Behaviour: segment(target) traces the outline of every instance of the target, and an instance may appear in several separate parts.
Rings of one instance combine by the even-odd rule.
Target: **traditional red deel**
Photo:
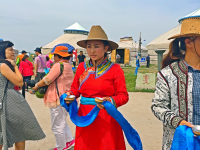
[[[120,66],[109,61],[106,59],[97,67],[96,72],[93,66],[91,61],[87,61],[86,63],[82,63],[78,66],[76,74],[73,82],[71,88],[71,94],[74,94],[77,98],[81,95],[84,97],[94,98],[97,97],[104,97],[108,96],[116,107],[123,105],[128,102],[129,97],[127,92],[125,80],[124,73]],[[101,109],[97,117],[94,122],[90,125],[86,127],[76,127],[75,144],[75,150],[125,150],[125,144],[122,130],[119,124],[107,113],[105,109]],[[78,113],[79,116],[85,116],[96,106],[92,105],[84,105],[80,104],[80,107]]]

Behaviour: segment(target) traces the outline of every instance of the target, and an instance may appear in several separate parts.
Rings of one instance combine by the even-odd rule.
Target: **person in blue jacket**
[[[138,51],[138,55],[136,57],[136,65],[135,74],[133,75],[137,75],[138,71],[138,70],[140,67],[140,59],[141,55]]]

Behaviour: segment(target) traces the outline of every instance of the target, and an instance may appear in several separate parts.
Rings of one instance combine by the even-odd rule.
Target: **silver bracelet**
[[[37,84],[36,82],[36,87],[39,88],[40,88]]]

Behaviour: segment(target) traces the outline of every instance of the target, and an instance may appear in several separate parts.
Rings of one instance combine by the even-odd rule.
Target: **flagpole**
[[[141,55],[141,31],[140,33],[139,42],[138,51]]]

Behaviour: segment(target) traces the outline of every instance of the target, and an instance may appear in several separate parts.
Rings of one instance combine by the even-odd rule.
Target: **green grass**
[[[156,90],[151,90],[147,89],[137,90],[135,89],[137,76],[134,76],[135,71],[135,67],[129,66],[124,67],[122,68],[124,72],[126,83],[127,91],[130,92],[148,92],[152,93]],[[157,67],[156,65],[152,64],[151,63],[150,68],[146,68],[146,66],[141,66],[138,71],[140,73],[156,73],[158,72]],[[33,61],[32,57],[29,57],[29,61],[33,62]]]
[[[33,61],[32,57],[28,57],[30,58],[28,60],[33,63]]]
[[[152,93],[156,90],[151,90],[147,89],[137,90],[135,89],[137,76],[134,75],[135,71],[135,67],[126,67],[124,68],[123,69],[124,73],[126,82],[127,91],[130,92],[148,92]],[[150,65],[150,68],[146,68],[145,66],[141,66],[138,71],[140,73],[155,73],[159,72],[157,70],[157,66],[155,65]]]

